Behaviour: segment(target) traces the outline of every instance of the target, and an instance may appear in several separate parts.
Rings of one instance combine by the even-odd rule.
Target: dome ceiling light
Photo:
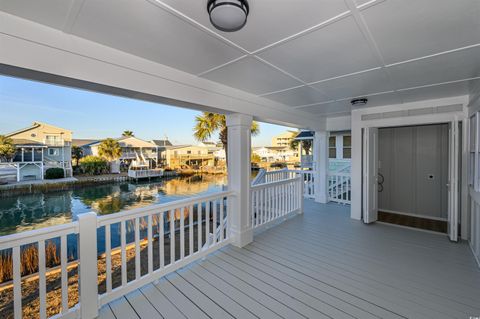
[[[355,98],[357,99],[352,99],[351,101],[351,105],[354,106],[365,106],[367,104],[368,100],[367,98]]]
[[[212,25],[217,29],[226,32],[232,32],[237,31],[243,28],[247,21],[247,17],[249,13],[249,6],[247,0],[209,0],[207,5],[207,9],[209,14]]]

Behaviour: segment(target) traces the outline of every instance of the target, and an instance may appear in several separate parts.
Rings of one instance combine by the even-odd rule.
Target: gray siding
[[[379,172],[383,175],[385,180],[383,184],[384,188],[383,192],[379,193],[379,209],[394,211],[439,218],[447,218],[447,194],[448,168],[448,124],[432,125],[408,127],[389,128],[379,129]]]

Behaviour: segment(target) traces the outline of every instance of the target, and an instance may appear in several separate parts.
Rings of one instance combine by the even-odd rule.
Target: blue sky
[[[194,124],[194,119],[200,112],[191,110],[97,93],[10,77],[0,76],[0,135],[28,126],[34,121],[40,121],[72,130],[75,138],[96,138],[117,137],[125,130],[132,130],[137,137],[148,140],[162,138],[166,136],[175,144],[187,144],[196,143],[192,136],[192,128]],[[270,145],[272,136],[282,132],[289,128],[265,123],[260,123],[261,134],[252,140],[253,146]]]

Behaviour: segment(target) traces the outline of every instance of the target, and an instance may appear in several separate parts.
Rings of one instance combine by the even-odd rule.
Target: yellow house
[[[162,151],[162,155],[165,159],[166,166],[174,169],[177,168],[186,168],[199,169],[207,167],[213,167],[215,164],[215,151],[211,147],[190,145],[178,145],[176,146],[168,146],[164,147]]]

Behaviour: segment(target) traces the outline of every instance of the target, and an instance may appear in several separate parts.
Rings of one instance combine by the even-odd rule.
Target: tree
[[[11,138],[9,138],[3,135],[0,135],[0,160],[8,162],[12,160],[16,152],[16,149]]]
[[[98,148],[98,155],[106,159],[110,163],[120,158],[122,154],[122,151],[120,145],[116,140],[111,138],[107,138],[101,142]]]
[[[103,158],[102,157],[89,155],[84,157],[79,160],[80,165],[85,173],[91,175],[96,175],[104,173],[108,166],[108,165],[107,161]]]
[[[251,157],[251,162],[253,163],[257,163],[257,164],[261,162],[261,160],[262,160],[260,155],[257,154],[252,152]]]
[[[71,153],[72,159],[74,159],[76,163],[76,165],[74,166],[78,167],[79,165],[79,161],[84,155],[83,149],[81,147],[73,145],[71,149]]]
[[[123,137],[133,137],[134,135],[134,133],[133,132],[129,130],[125,130],[122,134]]]
[[[226,117],[225,115],[209,112],[203,112],[203,114],[195,117],[194,136],[199,142],[204,142],[211,138],[214,134],[218,132],[218,138],[222,144],[225,151],[228,163],[228,132],[226,122]],[[258,122],[252,121],[251,132],[252,136],[255,136],[259,134],[260,130]]]
[[[310,151],[312,147],[312,140],[301,140],[302,149],[304,150],[306,155],[310,155]],[[300,141],[298,140],[292,139],[290,142],[290,148],[293,150],[297,150],[299,146]]]

